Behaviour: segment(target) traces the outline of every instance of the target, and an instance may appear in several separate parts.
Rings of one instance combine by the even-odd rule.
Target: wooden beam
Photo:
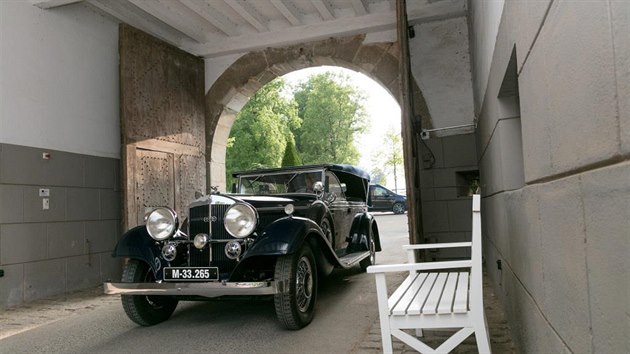
[[[211,3],[195,0],[179,0],[183,4],[213,25],[222,32],[228,36],[236,36],[240,34],[240,32],[235,24],[226,19],[226,16],[211,6]]]
[[[267,47],[277,47],[324,39],[333,36],[342,36],[396,29],[396,13],[393,9],[385,12],[373,12],[362,16],[343,18],[339,18],[329,21],[293,27],[292,29],[261,33],[257,33],[221,39],[204,44],[190,46],[184,49],[196,54],[207,57],[212,57],[263,49]],[[443,6],[441,2],[427,5],[414,0],[407,8],[414,16],[410,19],[418,23],[427,22],[433,19],[461,16],[461,6],[465,6],[465,0],[459,0],[455,2],[447,1],[452,6]]]
[[[169,3],[164,3],[151,0],[127,0],[144,11],[168,25],[185,34],[199,43],[206,43],[209,39],[205,31],[200,27],[195,25],[187,18],[183,18],[174,11],[172,6],[168,6]],[[182,4],[176,1],[170,2],[173,6],[175,3]]]
[[[266,24],[269,21],[264,20],[258,11],[249,3],[243,0],[224,0],[230,7],[236,11],[236,12],[259,32],[265,32],[269,30]]]
[[[84,0],[29,0],[32,5],[42,9],[49,9],[53,8],[72,4],[77,3],[82,1]]]
[[[302,24],[300,17],[300,15],[293,5],[288,5],[282,0],[270,0],[272,4],[293,26],[298,26]]]
[[[134,11],[134,5],[125,1],[109,0],[87,0],[87,3],[123,22],[161,39],[175,46],[179,46],[183,43],[184,34],[178,32],[170,29],[162,23],[150,16],[141,16],[136,12],[141,10]]]
[[[335,18],[333,10],[328,2],[324,0],[311,0],[312,3],[322,17],[323,20],[327,21],[332,20]]]
[[[368,8],[364,1],[366,0],[350,0],[352,1],[352,5],[354,9],[357,16],[365,15],[369,13]]]
[[[408,25],[412,25],[429,22],[464,16],[467,16],[467,5],[466,0],[453,0],[451,1],[441,1],[422,6],[418,6],[412,2],[413,5],[408,5],[407,8]]]

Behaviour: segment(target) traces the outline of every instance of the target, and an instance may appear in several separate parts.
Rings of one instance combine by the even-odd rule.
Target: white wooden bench
[[[478,351],[482,353],[491,353],[486,321],[483,308],[481,254],[481,228],[480,199],[479,195],[473,195],[472,242],[407,245],[402,247],[408,252],[409,264],[380,265],[368,267],[367,272],[375,274],[383,348],[384,353],[392,353],[392,336],[396,337],[421,353],[448,353],[473,333],[475,333]],[[471,247],[471,259],[456,261],[446,261],[417,263],[415,257],[415,250],[422,249],[452,248],[455,247]],[[442,329],[446,328],[461,328],[435,350],[418,339],[400,329],[416,329],[416,336],[422,337],[422,329]],[[388,296],[386,280],[386,273],[407,271],[409,275],[392,294]]]

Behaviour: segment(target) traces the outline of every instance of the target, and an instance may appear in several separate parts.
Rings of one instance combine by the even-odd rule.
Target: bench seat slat
[[[448,273],[448,277],[443,293],[442,297],[438,306],[437,312],[438,314],[451,313],[453,305],[454,297],[457,284],[458,274],[460,273],[453,272]]]
[[[419,290],[424,287],[425,281],[427,277],[427,273],[419,273],[415,278],[397,304],[392,309],[392,315],[405,315],[410,304],[413,300]]]
[[[421,310],[430,292],[437,277],[438,273],[427,273],[427,278],[422,286],[413,299],[407,310],[407,314],[421,314]]]
[[[453,308],[453,313],[464,313],[468,311],[468,298],[469,276],[469,272],[460,272],[459,275]]]
[[[440,272],[432,288],[422,309],[422,314],[437,314],[437,307],[442,296],[447,279],[448,273]]]
[[[399,285],[389,298],[388,301],[388,307],[391,311],[396,305],[399,301],[402,296],[404,295],[411,284],[416,278],[420,274],[418,273],[414,275],[406,277],[403,282]]]

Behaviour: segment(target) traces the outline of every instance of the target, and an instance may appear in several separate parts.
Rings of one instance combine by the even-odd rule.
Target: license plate
[[[201,281],[218,280],[218,267],[164,267],[164,281]]]

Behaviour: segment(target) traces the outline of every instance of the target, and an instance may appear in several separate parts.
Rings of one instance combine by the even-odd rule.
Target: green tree
[[[394,188],[397,193],[398,189],[398,171],[400,171],[403,163],[403,156],[401,135],[390,128],[386,132],[383,139],[383,148],[380,153],[382,164],[392,171],[394,179]]]
[[[232,179],[231,174],[236,171],[265,167],[280,167],[287,140],[293,140],[291,131],[299,127],[300,121],[297,115],[297,106],[293,100],[287,98],[281,93],[285,86],[283,79],[276,79],[261,88],[245,105],[237,116],[231,130],[226,153],[226,168],[228,184]]]
[[[293,130],[298,150],[305,164],[329,163],[342,163],[357,164],[359,159],[359,153],[354,143],[355,138],[367,128],[366,116],[363,104],[365,98],[358,90],[349,84],[347,76],[327,72],[322,74],[310,76],[306,82],[300,84],[294,94],[302,124]]]
[[[283,167],[296,166],[301,164],[299,156],[296,148],[294,143],[292,139],[287,139],[287,141],[281,166]]]
[[[374,184],[378,184],[385,185],[386,183],[386,175],[382,168],[374,166],[370,172],[371,181],[370,182]]]

